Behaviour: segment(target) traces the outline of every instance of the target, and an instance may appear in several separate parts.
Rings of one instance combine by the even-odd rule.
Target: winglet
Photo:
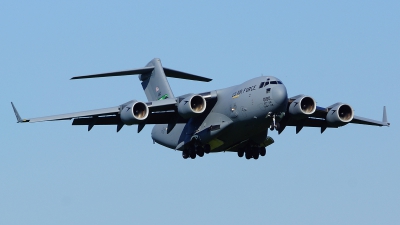
[[[21,119],[21,118],[18,112],[13,103],[12,101],[11,104],[13,108],[15,115],[17,119],[18,124],[19,123],[24,122],[29,122],[29,120]]]
[[[387,119],[386,106],[384,106],[383,111],[383,117],[382,122],[386,124],[387,124],[388,127],[390,125],[390,123],[388,123]]]

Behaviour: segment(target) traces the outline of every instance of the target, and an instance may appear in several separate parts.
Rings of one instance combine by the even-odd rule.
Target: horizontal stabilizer
[[[155,68],[153,67],[143,67],[145,68],[140,68],[129,70],[124,71],[110,72],[106,73],[96,74],[81,76],[72,77],[71,80],[73,79],[77,79],[96,78],[107,77],[118,76],[135,75],[142,74],[150,72]]]
[[[195,75],[179,71],[170,69],[163,67],[165,75],[168,77],[183,79],[199,81],[208,82],[212,80],[212,79]]]
[[[146,67],[129,70],[112,72],[96,74],[81,76],[72,77],[71,80],[76,79],[98,78],[105,77],[123,76],[132,75],[137,75],[149,73],[153,71],[155,67],[153,66],[149,66],[151,67]],[[183,79],[199,81],[208,82],[212,80],[212,79],[195,75],[167,68],[163,68],[166,77],[169,77]]]

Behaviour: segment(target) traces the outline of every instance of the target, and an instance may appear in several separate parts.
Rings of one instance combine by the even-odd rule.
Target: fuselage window
[[[260,88],[264,87],[264,82],[262,82],[259,87]]]
[[[266,91],[267,94],[270,93],[271,88],[267,88]]]
[[[280,84],[284,84],[280,81],[277,81],[279,85]]]
[[[277,84],[277,81],[271,81],[270,84]]]

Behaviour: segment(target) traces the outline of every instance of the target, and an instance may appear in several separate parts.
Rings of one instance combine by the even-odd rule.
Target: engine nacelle
[[[337,103],[333,105],[333,106],[328,112],[326,116],[326,120],[329,125],[334,126],[342,126],[348,123],[353,119],[354,115],[353,109],[350,105],[341,103]]]
[[[314,113],[316,109],[316,103],[314,99],[308,96],[302,95],[298,97],[294,100],[294,101],[290,103],[289,108],[289,112],[292,116],[299,117],[305,117]]]
[[[206,102],[204,98],[202,96],[198,95],[192,95],[188,97],[187,97],[179,103],[178,108],[178,112],[182,117],[186,119],[189,118],[196,116],[204,112],[206,108]]]
[[[134,100],[125,104],[120,112],[120,116],[121,120],[124,124],[129,125],[135,124],[135,122],[144,120],[148,117],[149,111],[148,107],[145,103],[136,101]]]

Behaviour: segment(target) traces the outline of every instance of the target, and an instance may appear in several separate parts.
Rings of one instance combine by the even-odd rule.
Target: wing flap
[[[115,114],[119,113],[119,107],[117,106],[118,107],[113,107],[101,109],[85,111],[81,112],[71,113],[58,115],[42,117],[37,118],[27,119],[27,122],[33,123],[36,122],[50,121],[59,120],[69,120],[75,118],[81,117],[98,116],[102,116]]]
[[[106,117],[90,118],[78,118],[74,119],[72,125],[116,125],[121,123],[120,117],[118,116],[104,116]]]
[[[122,122],[119,116],[103,116],[105,117],[101,117],[93,118],[95,117],[81,118],[75,118],[73,121],[72,125],[117,125],[122,123]],[[172,118],[175,118],[176,113],[174,112],[163,112],[161,113],[151,113],[145,121],[139,121],[138,122],[133,124],[142,124],[143,122],[146,124],[165,124],[169,123]],[[180,117],[179,117],[176,123],[185,123],[188,121],[187,120]]]

